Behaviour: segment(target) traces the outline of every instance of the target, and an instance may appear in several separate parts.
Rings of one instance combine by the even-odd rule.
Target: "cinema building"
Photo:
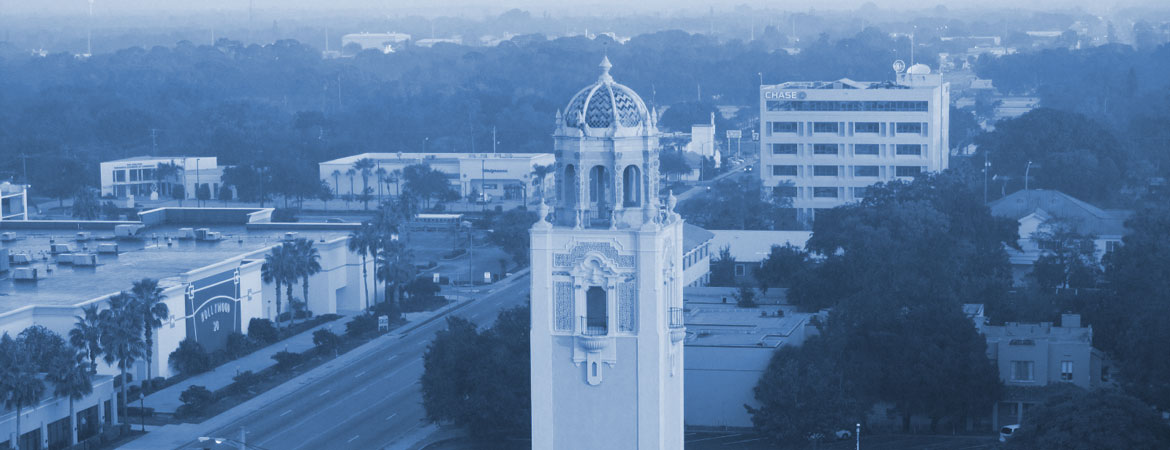
[[[764,187],[774,196],[790,198],[800,217],[810,221],[817,211],[866,198],[868,187],[876,183],[898,179],[909,180],[923,173],[943,171],[948,167],[949,84],[925,65],[917,64],[906,70],[897,72],[896,81],[876,82],[861,82],[845,79],[836,81],[796,82],[762,86],[760,97],[761,119],[761,176]]]
[[[261,272],[265,254],[273,247],[295,238],[309,238],[320,254],[321,272],[309,278],[308,308],[315,314],[357,311],[367,306],[358,288],[361,284],[362,259],[346,247],[352,224],[270,224],[271,208],[161,208],[140,213],[140,221],[0,221],[0,270],[7,273],[0,280],[0,332],[15,336],[31,325],[41,325],[65,337],[89,304],[105,308],[111,296],[130,289],[135,281],[150,278],[158,280],[169,314],[153,337],[151,376],[168,377],[175,375],[169,364],[169,357],[183,339],[193,339],[210,353],[224,348],[231,333],[245,333],[252,318],[274,319],[277,315],[275,286],[262,281]],[[47,395],[38,405],[26,407],[22,416],[20,448],[59,448],[54,444],[68,439],[67,400]],[[118,373],[117,367],[104,364],[100,358],[94,393],[74,403],[83,440],[90,425],[117,423],[112,376]],[[15,436],[15,411],[0,409],[0,450]],[[146,363],[142,359],[129,371],[135,384],[146,377]],[[293,290],[300,297],[302,284],[296,283]],[[289,311],[286,298],[281,310]]]

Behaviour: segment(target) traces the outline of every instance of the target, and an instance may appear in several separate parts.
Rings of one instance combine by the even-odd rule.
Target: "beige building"
[[[1079,314],[1063,314],[1059,325],[1048,322],[1026,324],[1009,322],[1001,326],[986,325],[976,320],[977,329],[986,337],[988,355],[998,369],[1000,378],[1007,388],[1005,395],[995,406],[992,413],[993,428],[997,429],[1002,425],[1018,424],[1026,419],[1026,410],[1044,400],[1043,387],[1066,383],[1087,389],[1094,389],[1110,383],[1109,364],[1103,354],[1092,346],[1092,326],[1082,326]]]
[[[817,82],[791,82],[760,87],[761,178],[764,186],[775,196],[790,197],[801,218],[812,219],[817,209],[831,208],[864,198],[868,187],[878,182],[912,178],[922,173],[944,171],[949,165],[949,83],[943,82],[941,74],[933,74],[926,65],[917,64],[903,72],[899,70],[895,82],[860,82],[847,79]]]

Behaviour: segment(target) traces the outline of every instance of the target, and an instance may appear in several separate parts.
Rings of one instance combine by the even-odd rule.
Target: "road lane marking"
[[[290,409],[279,415],[282,417],[286,415],[291,413],[293,410]]]
[[[349,443],[350,443],[357,439],[359,436],[360,435],[355,435],[346,442]]]
[[[391,355],[388,359],[387,357],[387,361],[391,361],[395,359],[398,356],[396,355]]]
[[[327,389],[319,394],[318,395],[319,397],[327,394],[332,391],[329,389]]]
[[[354,375],[355,378],[359,378],[360,377],[366,373],[368,372],[365,370],[362,371]]]
[[[387,419],[384,419],[388,421],[390,420],[396,416],[397,416],[397,413],[395,413],[385,418]]]

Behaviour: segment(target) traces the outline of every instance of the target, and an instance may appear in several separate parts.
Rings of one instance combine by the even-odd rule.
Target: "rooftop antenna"
[[[915,34],[913,31],[910,35],[910,60],[911,58],[910,64],[912,67],[915,63]],[[916,25],[915,30],[916,32]]]
[[[88,0],[88,13],[89,19],[87,29],[87,55],[92,56],[92,24],[93,14],[94,0]]]

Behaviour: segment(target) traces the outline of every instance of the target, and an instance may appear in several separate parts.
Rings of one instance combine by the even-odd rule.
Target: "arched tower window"
[[[563,182],[559,186],[558,192],[562,192],[562,196],[560,199],[564,205],[570,208],[574,208],[576,206],[577,196],[577,180],[576,171],[574,166],[570,164],[565,167],[564,171]]]
[[[641,179],[638,167],[634,165],[630,165],[623,171],[623,186],[624,190],[623,197],[623,205],[627,207],[635,206],[639,206],[641,201],[640,197],[641,191],[640,183]]]
[[[602,287],[596,286],[590,286],[586,292],[586,302],[585,333],[591,335],[603,335],[607,334],[607,323],[608,325],[606,292]]]
[[[593,167],[590,171],[589,189],[590,197],[590,201],[596,204],[599,210],[605,205],[605,200],[607,195],[608,175],[605,167],[600,165]]]

